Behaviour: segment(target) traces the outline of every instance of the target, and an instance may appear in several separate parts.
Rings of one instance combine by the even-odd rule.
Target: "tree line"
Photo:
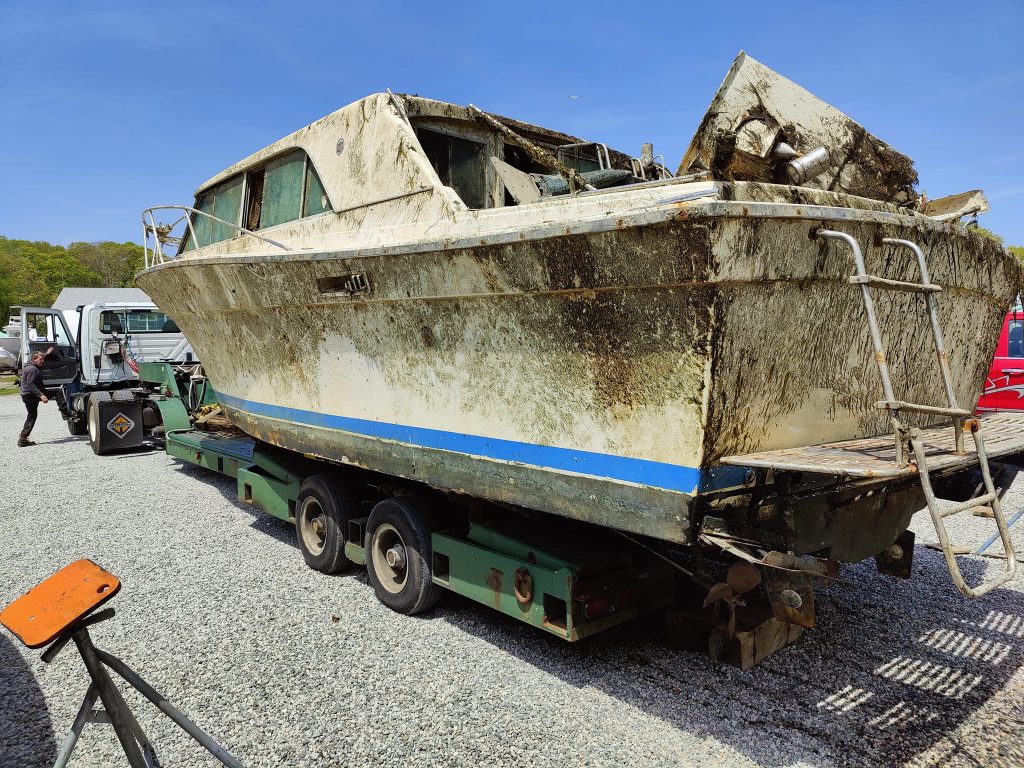
[[[50,307],[63,287],[134,287],[134,275],[143,267],[143,248],[135,243],[100,242],[96,243],[75,242],[65,247],[41,241],[16,240],[0,236],[0,326],[5,325],[11,305]]]

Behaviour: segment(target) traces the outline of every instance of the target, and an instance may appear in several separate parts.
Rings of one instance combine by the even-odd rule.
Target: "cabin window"
[[[426,129],[420,128],[416,133],[426,155],[443,184],[452,188],[469,208],[478,209],[487,207],[487,194],[485,165],[486,153],[486,144]]]
[[[305,160],[304,152],[294,152],[269,162],[263,169],[263,182],[261,211],[259,221],[259,228],[265,228],[288,222],[300,218]]]
[[[1024,358],[1024,322],[1018,321],[1010,321],[1008,327],[1008,333],[1007,338],[1008,342],[1007,357]]]
[[[258,230],[332,210],[331,205],[318,174],[304,151],[298,150],[274,159],[262,166],[243,175],[236,176],[200,194],[196,201],[195,209],[251,230]],[[200,215],[192,215],[192,225],[200,248],[239,235],[237,229]],[[185,251],[197,247],[188,233],[180,250]],[[244,187],[245,215],[241,216]]]
[[[238,223],[241,206],[243,183],[243,175],[238,175],[204,192],[196,199],[196,209],[222,220],[233,223]],[[192,226],[199,248],[232,237],[238,233],[235,228],[201,215],[193,215]],[[190,233],[182,246],[182,251],[195,247]]]
[[[246,220],[246,228],[256,230],[275,226],[307,216],[312,216],[332,209],[318,174],[304,151],[298,150],[272,160],[262,167],[248,173],[248,200]]]
[[[303,208],[302,213],[303,217],[316,215],[332,209],[323,186],[315,169],[311,163],[307,161],[303,198]]]

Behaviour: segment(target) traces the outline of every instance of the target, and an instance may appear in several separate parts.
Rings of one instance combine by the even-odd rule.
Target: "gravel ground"
[[[288,525],[234,502],[234,482],[173,461],[161,453],[95,458],[84,440],[69,437],[53,406],[43,406],[32,449],[14,447],[23,407],[14,397],[0,399],[0,605],[75,558],[90,557],[122,578],[116,618],[92,630],[97,645],[119,656],[249,766],[710,766],[1023,766],[1024,755],[1024,584],[1021,580],[980,600],[966,601],[954,591],[939,554],[919,545],[935,535],[919,514],[914,581],[898,581],[879,575],[869,563],[844,569],[842,582],[818,593],[818,628],[747,674],[713,663],[699,655],[671,651],[626,627],[572,646],[451,594],[427,617],[402,617],[379,605],[363,573],[327,577],[306,569]],[[7,633],[0,631],[0,765],[21,768],[50,765],[87,687],[86,671],[72,648],[46,666]],[[130,689],[127,697],[166,767],[219,764]],[[71,764],[77,766],[126,765],[109,725],[87,725]],[[992,521],[960,516],[954,526],[965,545],[984,541]],[[970,578],[1003,562],[973,558],[964,565]],[[1005,508],[1015,511],[1024,501],[1024,479],[1010,489]]]

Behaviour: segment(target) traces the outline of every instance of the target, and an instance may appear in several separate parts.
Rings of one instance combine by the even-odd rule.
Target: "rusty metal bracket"
[[[805,575],[811,578],[817,578],[833,581],[839,580],[834,561],[822,561],[814,558],[800,557],[790,553],[771,551],[760,557],[743,549],[736,543],[725,537],[701,532],[699,540],[703,542],[717,547],[752,564],[762,566],[766,569]]]
[[[880,572],[897,578],[906,579],[911,578],[912,564],[914,549],[915,535],[913,531],[905,530],[885,551],[875,556],[876,566]]]

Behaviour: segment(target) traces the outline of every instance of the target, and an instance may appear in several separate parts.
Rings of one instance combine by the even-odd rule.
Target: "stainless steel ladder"
[[[957,402],[933,295],[942,291],[941,287],[931,283],[924,254],[918,245],[908,240],[883,237],[883,244],[909,249],[917,258],[921,279],[920,283],[891,280],[867,273],[861,249],[855,238],[846,233],[820,228],[815,236],[844,243],[851,249],[857,272],[848,279],[851,284],[860,285],[871,339],[885,399],[875,405],[888,412],[896,443],[896,461],[900,467],[907,467],[913,456],[927,504],[952,580],[960,592],[969,597],[978,597],[1013,579],[1016,573],[1016,556],[1003,513],[998,491],[993,484],[980,423],[970,411],[962,409]],[[948,403],[948,408],[900,401],[895,396],[871,294],[871,288],[924,295],[933,334],[934,343]],[[924,444],[919,429],[904,424],[900,417],[901,412],[924,414],[949,417],[954,431],[956,453],[964,453],[964,427],[969,429],[974,441],[985,493],[963,502],[953,502],[937,498],[932,487]],[[975,587],[967,585],[960,570],[944,521],[946,517],[977,508],[992,512],[1006,555],[1006,570],[996,577]],[[950,504],[941,508],[939,502]]]

